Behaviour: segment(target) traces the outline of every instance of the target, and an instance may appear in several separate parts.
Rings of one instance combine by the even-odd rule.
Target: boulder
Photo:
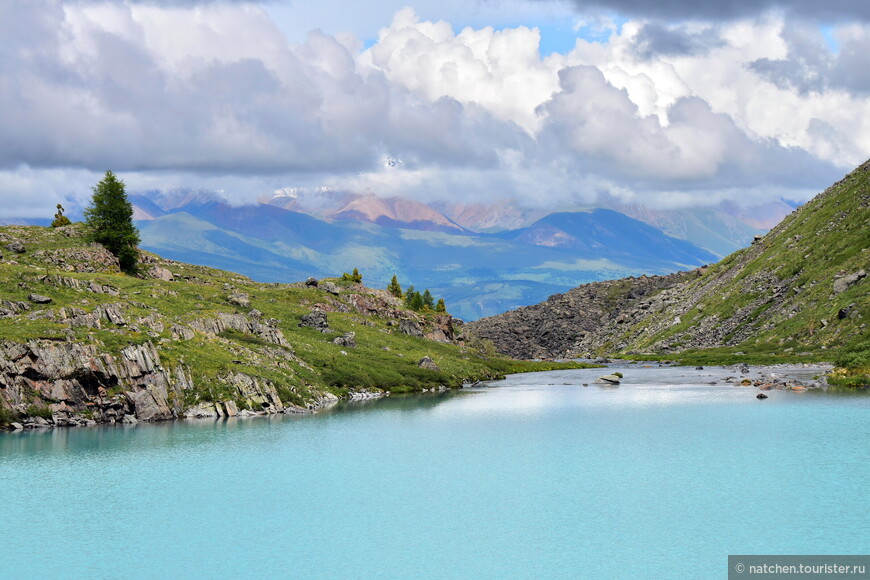
[[[336,338],[331,342],[335,345],[350,348],[356,348],[355,337],[355,332],[349,332],[344,335]]]
[[[249,295],[245,293],[238,292],[234,292],[229,295],[226,300],[230,304],[244,308],[250,308],[251,304]]]
[[[417,337],[422,337],[424,336],[423,332],[418,323],[410,319],[405,318],[399,321],[399,330],[404,334]]]
[[[762,393],[758,393],[756,396],[756,398],[761,400],[769,398],[768,397],[766,394]]]
[[[851,274],[834,280],[833,285],[833,290],[835,294],[838,294],[846,291],[850,287],[858,282],[867,276],[866,271],[862,269],[857,272]]]
[[[319,286],[327,292],[334,295],[339,295],[339,289],[334,283],[330,282],[326,282]]]
[[[316,309],[309,313],[302,316],[299,327],[310,327],[323,333],[327,333],[331,332],[328,326],[327,314],[323,310]]]
[[[18,241],[13,241],[8,244],[4,247],[9,251],[15,253],[22,254],[26,252],[26,249],[22,243]]]
[[[173,281],[174,277],[171,271],[162,267],[156,266],[151,269],[150,273],[152,278],[158,279],[166,281]]]
[[[432,358],[428,356],[424,356],[418,363],[418,367],[426,369],[440,372],[440,368],[437,365],[432,359]]]
[[[319,282],[316,278],[310,277],[305,281],[305,285],[309,287],[318,287]]]
[[[37,294],[33,293],[28,296],[29,300],[35,303],[40,304],[47,304],[52,302],[52,298]]]
[[[610,374],[608,375],[604,375],[596,379],[594,382],[599,384],[610,385],[620,385],[620,377],[614,374]]]

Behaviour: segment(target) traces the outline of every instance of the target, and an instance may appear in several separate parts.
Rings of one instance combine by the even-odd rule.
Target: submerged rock
[[[594,383],[609,385],[620,385],[620,377],[614,374],[610,374],[608,375],[604,375],[596,379]]]

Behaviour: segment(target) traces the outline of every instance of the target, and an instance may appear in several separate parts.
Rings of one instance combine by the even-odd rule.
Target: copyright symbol
[[[743,564],[741,563],[737,563],[735,567],[736,572],[741,574],[743,573],[745,568]]]

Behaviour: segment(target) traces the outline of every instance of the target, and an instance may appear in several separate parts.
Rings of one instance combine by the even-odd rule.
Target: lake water
[[[0,434],[0,577],[139,578],[718,578],[727,576],[727,554],[870,554],[870,502],[866,499],[870,472],[870,396],[771,391],[768,401],[755,400],[757,390],[721,383],[729,371],[628,367],[621,387],[581,386],[604,373],[599,369],[528,374],[462,392],[343,406],[314,416],[180,422],[132,427],[103,427]]]

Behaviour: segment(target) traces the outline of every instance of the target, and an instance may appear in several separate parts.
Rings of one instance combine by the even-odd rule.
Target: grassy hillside
[[[58,229],[33,226],[0,227],[0,422],[35,414],[49,417],[63,405],[85,407],[99,419],[99,408],[109,398],[127,393],[126,405],[139,390],[154,387],[142,377],[136,385],[123,382],[138,373],[122,370],[120,378],[101,370],[103,365],[130,366],[130,361],[151,372],[164,371],[172,385],[179,376],[180,388],[164,393],[176,414],[205,403],[233,401],[239,409],[252,408],[254,397],[241,386],[250,377],[269,385],[287,407],[311,408],[328,396],[342,396],[365,390],[400,392],[449,387],[506,373],[549,368],[554,364],[517,362],[487,352],[486,343],[469,345],[439,342],[401,332],[404,325],[441,338],[450,333],[450,317],[412,313],[385,292],[336,279],[321,285],[256,283],[239,274],[167,260],[142,252],[142,277],[119,274],[116,260],[101,247],[87,244],[81,223]],[[326,313],[330,333],[299,325],[303,316],[318,308]],[[69,361],[72,345],[93,348],[81,361]],[[353,331],[355,346],[333,344],[333,340]],[[56,394],[59,389],[69,393],[72,383],[83,391],[82,399]],[[154,366],[142,357],[152,346],[159,358]],[[429,356],[439,370],[419,366],[420,359]],[[131,345],[148,346],[142,351],[131,350]],[[50,355],[67,358],[55,362]],[[27,355],[20,345],[30,345]]]
[[[866,383],[870,374],[870,277],[870,162],[867,162],[787,217],[765,236],[714,265],[687,273],[681,281],[658,278],[629,279],[585,285],[535,306],[476,322],[469,327],[481,336],[491,338],[501,350],[519,356],[535,353],[599,354],[678,359],[687,363],[817,361],[835,361],[851,370],[837,374],[834,380],[847,383]],[[542,332],[527,333],[521,341],[504,339],[513,328],[547,329],[549,344],[535,337]]]

